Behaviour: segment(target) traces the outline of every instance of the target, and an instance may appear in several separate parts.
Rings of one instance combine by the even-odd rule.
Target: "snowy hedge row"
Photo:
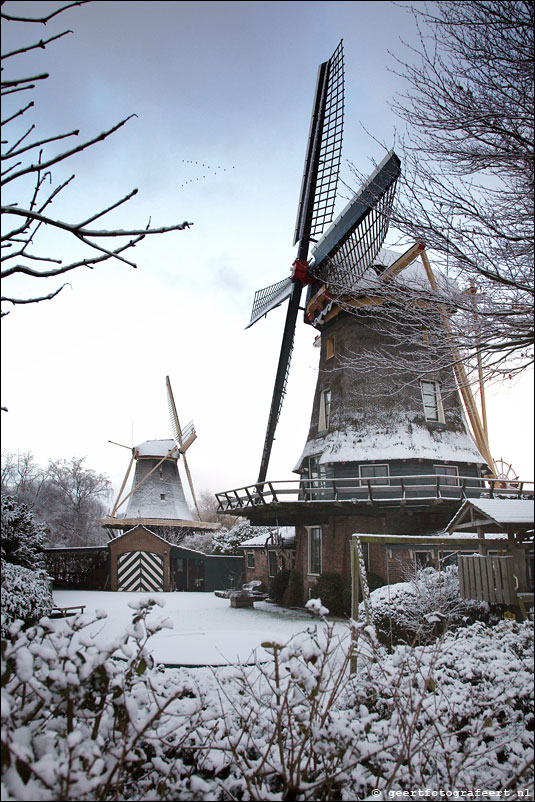
[[[380,587],[371,593],[369,601],[371,622],[374,626],[382,643],[392,646],[401,643],[431,643],[447,629],[451,631],[457,627],[464,626],[477,620],[488,621],[491,615],[489,605],[485,602],[461,598],[460,593],[457,566],[449,566],[439,572],[431,567],[419,570],[414,577],[408,581]],[[362,602],[360,608],[360,615],[365,617],[365,608]]]
[[[263,644],[272,654],[271,660],[254,666],[217,670],[157,670],[147,652],[147,639],[158,626],[149,611],[154,602],[137,603],[130,629],[105,649],[97,647],[91,633],[97,623],[82,615],[72,622],[43,619],[38,626],[21,633],[13,626],[9,640],[2,643],[2,754],[5,800],[257,800],[362,800],[378,788],[375,798],[390,799],[392,794],[420,787],[441,791],[482,788],[520,790],[532,789],[533,689],[533,634],[530,625],[504,622],[492,628],[479,623],[446,635],[433,646],[398,647],[388,656],[378,644],[373,627],[353,623],[343,639],[336,641],[330,628],[322,622],[284,644]],[[349,680],[348,668],[356,653],[358,674]]]
[[[2,618],[2,634],[4,635],[8,626],[18,618],[28,624],[35,623],[53,607],[52,595],[49,588],[50,578],[44,570],[33,571],[20,565],[2,562],[1,598]]]

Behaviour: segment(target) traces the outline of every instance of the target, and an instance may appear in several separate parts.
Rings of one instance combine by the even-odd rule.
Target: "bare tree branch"
[[[132,114],[95,136],[85,139],[79,144],[61,152],[54,151],[53,146],[62,139],[80,135],[79,129],[27,142],[31,132],[40,128],[38,123],[29,124],[26,131],[15,133],[14,123],[36,106],[32,101],[8,111],[2,125],[6,132],[2,139],[5,150],[2,156],[2,183],[24,197],[12,203],[11,198],[0,208],[3,219],[2,248],[3,280],[20,274],[33,279],[49,279],[83,267],[91,269],[111,259],[115,259],[135,268],[136,264],[127,256],[128,252],[147,236],[185,230],[193,224],[186,221],[169,225],[151,226],[150,220],[145,227],[133,226],[126,229],[90,228],[91,224],[127,203],[138,193],[137,189],[131,190],[118,200],[111,203],[104,203],[81,222],[67,222],[56,217],[51,209],[58,195],[70,187],[75,174],[56,184],[52,172],[52,168],[67,161],[116,133],[136,115]],[[55,230],[73,238],[90,253],[64,265],[61,253],[53,253],[41,246],[41,234]],[[72,31],[56,31],[48,38],[9,50],[2,56],[11,65],[31,51],[43,50]],[[2,94],[11,95],[16,92],[33,90],[36,82],[49,78],[48,73],[43,72],[29,77],[5,76],[2,80]],[[59,7],[47,15],[39,18],[13,15],[5,12],[6,4],[2,3],[2,19],[7,22],[40,23],[45,25],[57,16],[74,7],[83,5],[89,0],[79,0]],[[35,303],[55,298],[65,285],[46,295],[32,294],[26,299],[7,294],[1,300],[14,305]],[[40,150],[37,159],[31,160],[29,152],[36,149]],[[8,29],[2,41],[10,41]],[[110,247],[107,243],[111,239],[118,242]]]
[[[399,347],[370,355],[371,363],[394,375],[400,362],[415,375],[452,360],[429,316],[438,304],[446,304],[453,338],[473,380],[478,379],[478,363],[489,380],[513,376],[533,365],[534,148],[533,77],[533,3],[522,0],[473,0],[467,3],[445,1],[408,7],[419,30],[419,46],[411,48],[408,60],[395,56],[395,73],[404,80],[406,89],[394,100],[393,109],[406,126],[396,150],[401,153],[403,169],[390,229],[399,232],[398,245],[424,242],[437,273],[445,277],[440,298],[431,299],[420,286],[412,294],[402,275],[382,289],[381,314],[389,334],[398,338]],[[432,347],[422,349],[422,333],[427,329],[434,334]]]

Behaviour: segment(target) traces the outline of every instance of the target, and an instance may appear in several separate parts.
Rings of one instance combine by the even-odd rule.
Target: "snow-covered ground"
[[[252,652],[258,648],[257,659],[268,655],[261,647],[262,642],[276,640],[282,643],[311,626],[325,626],[322,622],[315,619],[310,614],[287,610],[264,602],[255,602],[255,609],[231,609],[229,600],[216,597],[208,593],[139,593],[54,590],[54,602],[57,606],[86,605],[85,614],[93,616],[97,610],[104,610],[108,615],[94,624],[91,631],[98,643],[107,643],[126,628],[131,621],[133,612],[127,603],[150,597],[164,603],[163,607],[155,607],[150,619],[168,619],[174,628],[164,628],[151,637],[149,650],[158,663],[183,666],[222,665],[253,662]],[[336,623],[339,636],[347,636],[347,630],[343,623]]]

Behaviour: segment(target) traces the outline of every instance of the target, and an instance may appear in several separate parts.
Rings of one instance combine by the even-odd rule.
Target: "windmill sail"
[[[309,267],[309,273],[330,287],[338,286],[347,291],[354,288],[365,270],[374,262],[385,239],[389,223],[397,180],[400,174],[400,160],[391,150],[319,241],[313,251],[313,258]]]
[[[341,155],[344,101],[343,50],[341,41],[330,60],[321,64],[319,69],[297,218],[294,243],[299,242],[296,263],[305,263],[308,257],[310,238],[320,233],[332,219],[334,207]],[[286,387],[295,329],[304,279],[298,278],[294,273],[289,290],[289,301],[261,461],[258,483],[265,480],[275,432]],[[266,304],[260,316],[279,303]]]
[[[293,285],[292,279],[288,278],[277,283],[257,291],[255,294],[253,304],[250,321],[245,328],[249,328],[264,316],[270,311],[278,306],[290,297]]]
[[[344,88],[343,47],[341,41],[330,60],[320,66],[319,71],[304,170],[294,238],[294,244],[312,236],[320,236],[326,225],[331,222],[334,210],[341,157],[344,113]]]
[[[194,489],[192,477],[189,468],[186,457],[186,452],[190,445],[196,438],[195,430],[192,421],[187,425],[184,430],[181,429],[179,421],[169,376],[166,376],[167,397],[171,423],[174,438],[184,462],[184,466],[188,480],[192,497],[198,518],[202,520],[198,506]]]

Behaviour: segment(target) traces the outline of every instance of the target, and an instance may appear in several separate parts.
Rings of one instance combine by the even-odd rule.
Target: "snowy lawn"
[[[269,655],[261,647],[262,642],[275,640],[284,642],[312,625],[325,626],[309,614],[291,611],[263,602],[255,602],[255,609],[231,609],[229,600],[219,598],[209,593],[154,593],[77,591],[55,590],[53,594],[55,606],[86,605],[85,615],[93,616],[97,610],[104,610],[108,616],[92,625],[91,632],[99,645],[105,645],[124,630],[132,620],[133,609],[127,603],[151,597],[165,603],[163,608],[157,607],[151,614],[151,620],[168,619],[174,628],[154,633],[149,642],[149,649],[156,662],[171,666],[222,665],[253,662],[251,653],[258,648],[257,660]],[[349,637],[344,623],[336,623],[335,628],[338,635]],[[66,621],[58,619],[58,625],[64,625]]]

